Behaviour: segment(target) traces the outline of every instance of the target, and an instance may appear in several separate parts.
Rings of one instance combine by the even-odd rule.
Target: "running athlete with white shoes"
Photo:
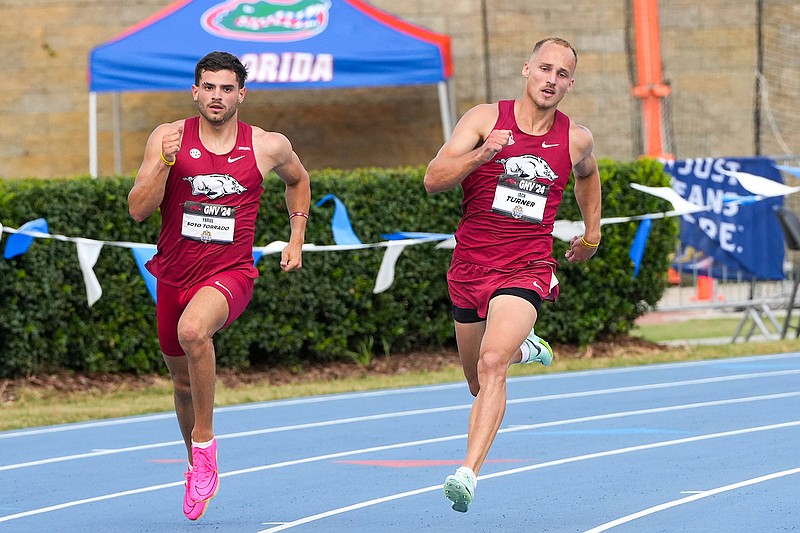
[[[476,398],[470,413],[466,456],[460,468],[445,480],[444,492],[455,511],[466,512],[473,500],[478,475],[504,417],[506,405],[506,382],[509,364],[538,362],[549,366],[554,355],[548,343],[537,336],[533,329],[543,300],[555,301],[560,289],[555,275],[557,262],[552,256],[553,223],[571,172],[575,177],[575,196],[584,221],[585,233],[572,239],[565,258],[571,262],[587,260],[595,254],[600,242],[601,188],[591,133],[557,109],[559,103],[573,87],[578,54],[565,39],[551,36],[537,43],[522,70],[526,88],[519,99],[475,106],[460,119],[452,135],[428,166],[424,181],[428,193],[448,191],[460,185],[463,189],[462,217],[455,234],[457,242],[447,277],[460,359],[470,391]]]
[[[213,418],[216,373],[214,335],[234,322],[249,304],[258,270],[254,267],[253,252],[255,228],[264,177],[273,170],[286,184],[285,195],[291,230],[290,240],[282,252],[280,263],[283,272],[302,268],[302,253],[311,195],[308,174],[285,136],[238,121],[238,108],[244,99],[247,72],[238,58],[225,52],[212,52],[197,62],[192,95],[200,115],[157,126],[148,139],[142,163],[128,197],[130,215],[140,223],[161,207],[162,224],[155,257],[145,265],[157,279],[156,312],[160,347],[173,382],[176,413],[189,456],[183,507],[187,519],[199,520],[218,491],[217,443],[214,437]]]

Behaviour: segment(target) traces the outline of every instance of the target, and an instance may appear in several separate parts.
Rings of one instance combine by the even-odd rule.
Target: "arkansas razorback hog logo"
[[[522,155],[496,161],[504,165],[505,173],[516,176],[523,179],[545,179],[551,182],[555,182],[558,178],[557,174],[552,170],[547,162],[540,157],[532,155]]]
[[[191,176],[183,178],[191,183],[192,187],[192,194],[196,196],[205,194],[208,198],[213,200],[222,196],[233,194],[240,194],[248,189],[243,186],[234,178],[227,174],[205,174],[203,175]]]

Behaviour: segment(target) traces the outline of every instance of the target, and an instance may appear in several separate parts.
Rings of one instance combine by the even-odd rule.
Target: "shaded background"
[[[674,0],[659,3],[664,80],[673,89],[664,106],[665,148],[678,158],[765,155],[796,165],[800,144],[797,102],[800,92],[800,7],[796,0],[710,0],[702,3]],[[522,89],[521,68],[535,42],[546,35],[562,35],[574,44],[580,55],[574,91],[561,104],[564,111],[594,132],[597,155],[625,161],[638,157],[643,151],[639,103],[630,93],[636,77],[631,0],[590,2],[565,0],[555,3],[538,0],[453,0],[449,2],[371,0],[371,4],[452,38],[457,117],[479,102],[518,97]],[[69,176],[88,173],[88,90],[86,76],[89,51],[171,4],[168,0],[145,0],[122,4],[116,0],[0,0],[0,67],[4,75],[4,118],[0,134],[0,178]],[[436,86],[345,90],[251,91],[242,109],[241,119],[286,134],[310,169],[427,164],[443,143]],[[99,128],[99,174],[133,174],[139,166],[146,138],[156,125],[196,113],[188,86],[183,93],[127,93],[121,95],[121,163],[115,165],[112,135],[112,95],[98,94]]]

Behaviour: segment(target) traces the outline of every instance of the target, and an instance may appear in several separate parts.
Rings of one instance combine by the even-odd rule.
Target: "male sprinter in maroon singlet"
[[[552,36],[537,43],[521,72],[526,81],[524,93],[519,99],[475,106],[460,119],[453,133],[429,165],[423,182],[428,193],[447,191],[461,184],[463,191],[463,215],[455,234],[457,242],[447,277],[460,359],[471,393],[476,397],[470,415],[466,458],[460,468],[445,480],[444,491],[455,511],[466,512],[473,499],[478,474],[500,426],[505,412],[507,371],[509,364],[534,362],[550,365],[553,355],[550,346],[532,331],[543,300],[557,299],[556,261],[552,256],[552,232],[556,214],[571,171],[576,179],[574,191],[584,221],[585,233],[572,239],[565,256],[570,262],[587,260],[596,253],[600,240],[601,188],[591,133],[556,108],[573,86],[578,55],[568,41]]]
[[[253,261],[254,232],[264,177],[273,170],[286,184],[285,200],[289,213],[291,236],[281,255],[281,268],[286,272],[302,268],[302,252],[311,194],[308,174],[285,136],[237,121],[239,106],[245,98],[246,69],[237,57],[224,52],[212,52],[197,63],[192,94],[200,115],[157,126],[148,139],[142,163],[128,197],[130,215],[139,223],[161,208],[162,224],[155,257],[145,265],[157,279],[157,316],[159,343],[173,382],[176,413],[189,458],[183,506],[185,516],[192,521],[200,518],[218,489],[217,446],[212,425],[215,390],[215,350],[212,336],[235,321],[249,303],[258,272]]]

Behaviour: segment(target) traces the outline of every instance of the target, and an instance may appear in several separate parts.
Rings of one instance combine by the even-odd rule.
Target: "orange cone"
[[[709,276],[704,276],[700,275],[697,279],[696,295],[691,299],[697,301],[711,301],[714,297],[714,278]]]

